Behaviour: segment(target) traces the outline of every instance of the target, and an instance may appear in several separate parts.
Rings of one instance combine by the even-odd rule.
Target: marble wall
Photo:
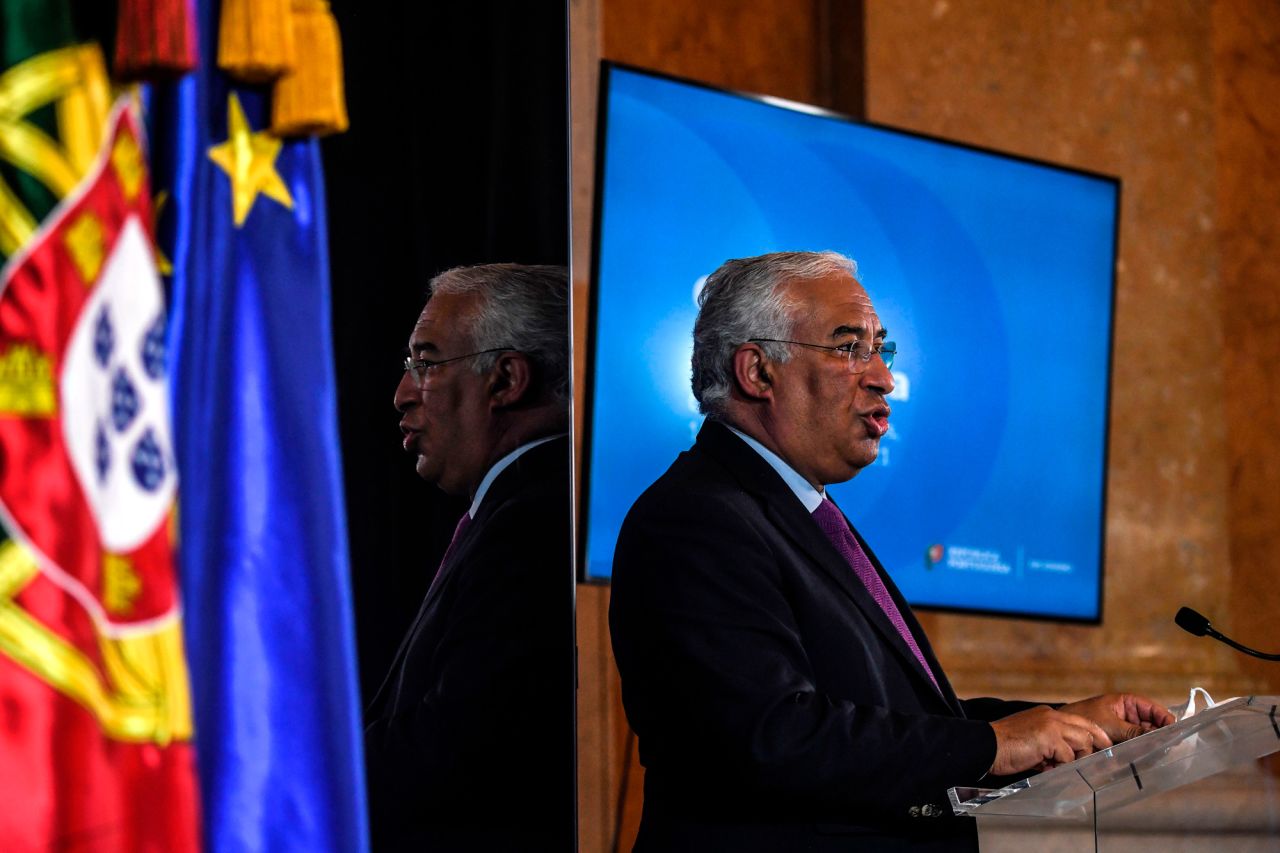
[[[1217,210],[1226,396],[1223,414],[1228,430],[1228,522],[1232,579],[1228,613],[1231,621],[1220,620],[1220,628],[1274,652],[1280,647],[1280,582],[1280,409],[1280,206],[1280,58],[1280,8],[1266,0],[1215,3],[1211,43],[1214,65],[1217,171]],[[1280,663],[1246,662],[1248,673],[1267,682],[1272,693],[1280,692]]]
[[[1170,620],[1181,604],[1193,604],[1223,629],[1262,645],[1276,636],[1262,614],[1277,615],[1274,565],[1247,535],[1280,547],[1280,436],[1275,380],[1263,365],[1276,363],[1277,288],[1257,261],[1276,226],[1260,210],[1275,207],[1276,162],[1266,163],[1268,140],[1228,98],[1246,83],[1260,109],[1259,64],[1275,72],[1276,55],[1257,28],[1264,4],[1095,0],[1021,3],[910,0],[867,5],[867,115],[874,121],[1120,176],[1123,180],[1110,435],[1104,623],[1098,628],[941,615],[927,616],[927,630],[960,692],[1069,697],[1104,687],[1142,690],[1173,702],[1193,682],[1225,695],[1277,688],[1280,674],[1249,665],[1234,652],[1182,633]],[[1254,355],[1254,367],[1242,367],[1234,355],[1238,345]],[[1238,21],[1238,33],[1223,32],[1222,19]],[[1247,391],[1241,388],[1241,370],[1252,370]]]

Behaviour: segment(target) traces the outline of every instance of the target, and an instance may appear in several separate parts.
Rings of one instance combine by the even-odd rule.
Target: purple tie
[[[407,670],[404,664],[409,649],[413,647],[425,624],[426,603],[424,598],[423,605],[412,628],[404,640],[397,654],[396,662],[393,666],[393,672],[398,672],[395,676],[396,692],[391,701],[396,702],[394,697],[403,691]],[[442,576],[442,571],[454,548],[472,519],[467,511],[459,520],[450,543],[435,574],[430,582],[427,594],[428,598]],[[379,695],[386,689],[385,685],[379,691]]]
[[[450,543],[443,556],[439,566],[430,586],[433,588],[436,582],[440,577],[443,569],[458,542],[472,519],[471,518],[468,511],[462,515],[457,524]]]
[[[856,575],[891,622],[939,691],[938,683],[884,583],[861,547],[840,510],[828,499],[824,498],[821,504],[812,514],[824,534],[851,567]]]

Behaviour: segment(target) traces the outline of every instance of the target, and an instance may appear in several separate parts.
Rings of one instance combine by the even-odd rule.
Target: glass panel
[[[334,325],[363,699],[373,849],[574,849],[573,643],[568,388],[552,388],[568,357],[567,32],[564,5],[480,3],[333,4],[344,38],[351,130],[326,142],[334,290]],[[442,363],[425,371],[419,388],[395,361],[407,343],[419,357]],[[429,281],[459,265],[474,269],[442,280],[428,300]],[[498,473],[495,465],[519,448],[529,448]],[[460,356],[509,345],[513,352]]]

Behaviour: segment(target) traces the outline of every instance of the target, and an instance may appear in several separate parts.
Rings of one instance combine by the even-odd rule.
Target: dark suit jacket
[[[709,421],[686,453],[636,502],[625,520],[615,553],[610,623],[627,716],[636,733],[645,775],[645,800],[637,850],[808,850],[973,849],[977,842],[971,820],[951,817],[946,788],[977,783],[995,759],[995,735],[986,721],[1030,706],[996,700],[958,701],[910,609],[865,543],[861,543],[893,595],[942,689],[938,691],[878,605],[790,489],[765,460],[722,425]]]
[[[562,437],[527,451],[495,479],[476,514],[440,571],[366,716],[365,748],[374,850],[572,850],[574,817],[572,587],[568,441]]]

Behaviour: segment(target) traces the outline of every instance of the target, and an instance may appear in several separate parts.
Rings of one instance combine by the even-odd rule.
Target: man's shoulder
[[[497,517],[509,524],[512,516],[532,515],[539,518],[567,518],[571,509],[569,445],[566,438],[557,438],[529,449],[497,476],[480,505],[476,521],[485,522]]]
[[[767,551],[766,542],[772,529],[761,494],[751,478],[755,471],[744,471],[734,464],[741,460],[708,450],[701,440],[695,446],[679,455],[666,472],[642,493],[625,516],[616,546],[613,575],[616,589],[619,580],[636,571],[649,577],[664,575],[700,555],[723,555],[727,542]]]
[[[703,446],[695,445],[679,455],[665,472],[647,488],[634,503],[627,517],[640,516],[653,513],[666,514],[674,509],[695,506],[705,509],[740,500],[746,495],[740,472],[736,471],[722,459],[710,453]]]
[[[708,421],[701,430],[694,445],[680,454],[664,474],[645,490],[632,507],[632,513],[665,512],[691,504],[710,509],[722,505],[739,512],[745,507],[758,506],[789,491],[782,479],[762,457],[722,423]]]
[[[516,577],[527,576],[529,580],[568,577],[571,554],[570,524],[572,508],[567,450],[557,459],[558,448],[542,446],[532,449],[499,475],[484,498],[464,537],[458,544],[455,558],[463,568],[459,582],[462,587],[482,587],[497,580],[509,585]]]

